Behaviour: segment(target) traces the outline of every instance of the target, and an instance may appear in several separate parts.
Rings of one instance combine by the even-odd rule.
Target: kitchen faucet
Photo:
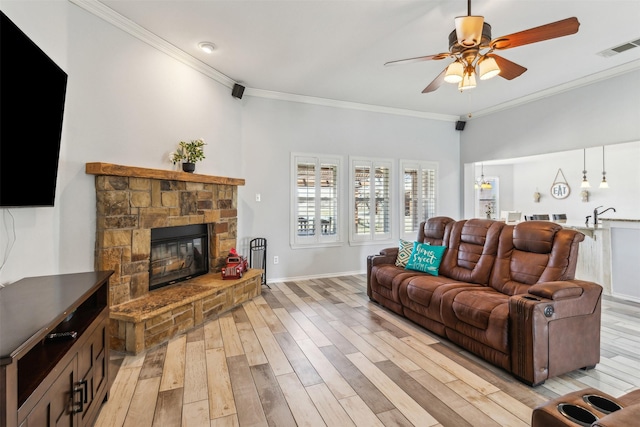
[[[610,210],[613,210],[613,212],[616,212],[616,209],[612,207],[610,207],[600,212],[598,212],[598,208],[600,208],[604,206],[599,206],[594,209],[593,214],[594,226],[597,226],[598,222],[598,216]]]

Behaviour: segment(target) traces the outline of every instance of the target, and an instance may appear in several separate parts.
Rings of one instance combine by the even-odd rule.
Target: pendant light
[[[586,149],[583,149],[583,169],[582,174],[583,172],[583,177],[581,185],[581,188],[589,188],[591,187],[587,179],[586,174],[587,173],[586,168]]]
[[[492,189],[492,184],[488,181],[486,181],[484,177],[483,162],[481,165],[481,177],[480,182],[476,181],[474,185],[475,189],[486,190]]]
[[[608,184],[606,180],[605,162],[604,149],[604,145],[602,148],[602,159],[603,165],[602,176],[602,180],[599,186],[599,188],[609,188]]]

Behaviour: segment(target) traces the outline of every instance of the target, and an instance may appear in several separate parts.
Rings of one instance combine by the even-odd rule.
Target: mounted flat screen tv
[[[64,106],[67,82],[67,74],[18,28],[1,10],[0,31],[0,207],[26,207],[53,206],[55,198]]]

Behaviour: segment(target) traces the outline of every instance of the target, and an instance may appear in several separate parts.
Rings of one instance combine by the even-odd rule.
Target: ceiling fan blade
[[[577,33],[580,25],[579,20],[575,17],[569,18],[526,30],[497,38],[491,41],[490,46],[494,49],[506,49],[547,40]]]
[[[495,60],[497,64],[500,69],[499,75],[507,80],[511,80],[519,76],[524,73],[528,69],[526,68],[495,54],[487,54],[486,57],[491,57]]]
[[[444,81],[444,79],[447,68],[445,68],[422,92],[423,93],[427,93],[432,92],[438,89]]]
[[[419,57],[405,59],[386,62],[384,65],[386,66],[390,65],[394,65],[408,63],[418,62],[430,60],[439,60],[447,58],[450,56],[450,53],[439,53],[439,54],[423,56]]]

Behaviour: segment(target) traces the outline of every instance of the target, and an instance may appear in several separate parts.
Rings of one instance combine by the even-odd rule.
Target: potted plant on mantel
[[[179,162],[182,162],[182,168],[184,172],[194,173],[195,169],[195,163],[205,158],[203,146],[207,144],[201,137],[200,139],[192,140],[188,142],[182,141],[179,142],[177,151],[170,153],[170,160],[174,165]]]

